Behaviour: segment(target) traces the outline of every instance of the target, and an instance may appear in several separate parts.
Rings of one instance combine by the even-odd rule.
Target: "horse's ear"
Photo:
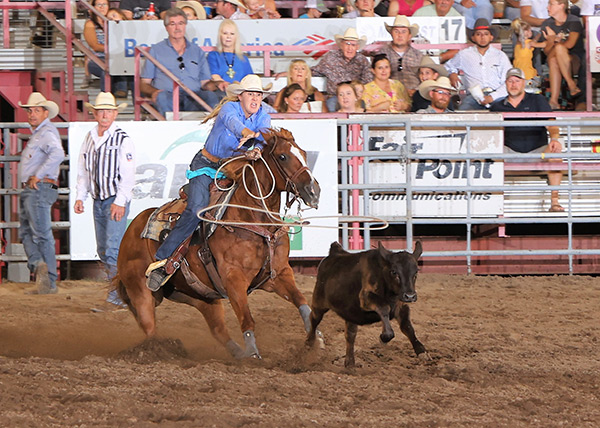
[[[261,132],[262,135],[264,139],[267,144],[271,144],[275,141],[277,137],[274,133],[270,132]]]

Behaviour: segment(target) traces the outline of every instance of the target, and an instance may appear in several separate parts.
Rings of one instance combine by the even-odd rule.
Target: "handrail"
[[[208,112],[212,111],[211,107],[194,92],[181,82],[181,80],[171,72],[147,51],[150,49],[147,47],[135,47],[135,69],[134,82],[135,112],[135,120],[140,120],[139,113],[138,99],[140,98],[140,63],[139,59],[140,55],[144,56],[173,81],[173,110],[174,120],[179,120],[179,89],[180,87]]]

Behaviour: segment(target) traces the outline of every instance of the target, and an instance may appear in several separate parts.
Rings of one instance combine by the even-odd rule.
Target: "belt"
[[[39,181],[45,183],[50,184],[51,189],[58,189],[58,180],[47,178],[45,178]],[[22,183],[22,185],[23,188],[29,188],[26,182]]]
[[[219,164],[220,160],[221,159],[211,154],[204,148],[203,147],[201,154],[209,160],[214,163]]]

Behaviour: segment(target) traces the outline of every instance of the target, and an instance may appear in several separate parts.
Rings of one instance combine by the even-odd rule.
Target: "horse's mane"
[[[291,142],[296,146],[292,133],[286,129],[270,128],[261,132],[266,143],[265,147],[263,149],[263,154],[268,153],[273,147],[278,137]],[[251,161],[244,158],[242,158],[228,163],[224,166],[223,170],[227,176],[235,181],[240,180],[244,165]]]

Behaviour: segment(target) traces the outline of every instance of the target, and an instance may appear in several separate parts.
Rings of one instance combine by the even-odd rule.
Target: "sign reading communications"
[[[475,186],[495,187],[504,185],[503,165],[501,161],[493,160],[490,154],[502,152],[503,138],[501,129],[471,129],[469,133],[463,128],[432,130],[414,130],[419,125],[413,123],[410,141],[410,150],[412,154],[426,155],[431,154],[431,158],[415,159],[410,165],[411,185],[415,187],[428,187],[436,190],[418,191],[413,192],[411,198],[411,208],[414,217],[465,216],[469,208],[471,215],[482,216],[497,216],[503,213],[503,196],[502,192],[478,191]],[[372,190],[369,197],[370,214],[377,216],[406,216],[407,195],[403,188],[396,191],[387,190],[383,191]],[[406,184],[406,162],[384,160],[369,162],[369,175],[371,183],[391,183]],[[369,150],[397,150],[403,153],[408,143],[405,131],[398,129],[369,131]],[[466,154],[468,146],[470,154],[481,154],[481,159],[470,160],[469,166],[465,160],[444,159],[444,154]],[[457,115],[443,117],[435,116],[441,120],[468,120],[480,115]],[[457,188],[468,184],[468,180],[473,187],[470,194]],[[497,115],[486,114],[486,120],[500,119]]]

